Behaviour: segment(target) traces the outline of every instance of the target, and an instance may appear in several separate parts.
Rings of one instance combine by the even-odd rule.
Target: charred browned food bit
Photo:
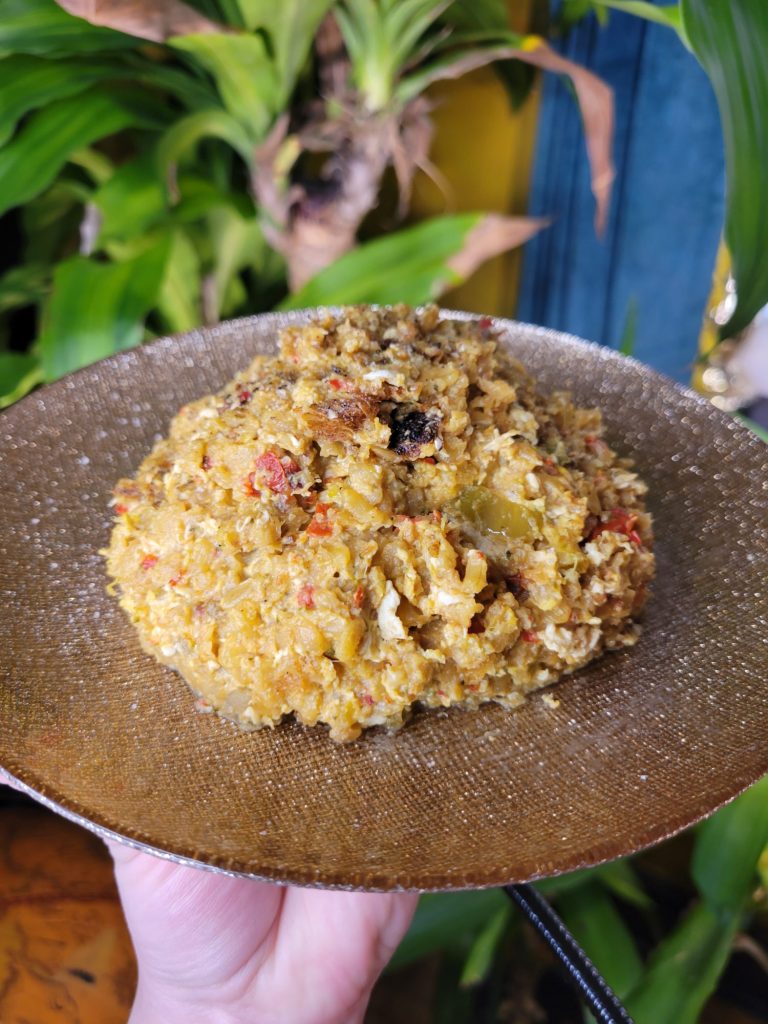
[[[396,406],[391,415],[390,423],[391,433],[388,448],[401,456],[411,459],[419,457],[421,448],[434,440],[438,434],[442,415],[436,410],[426,410],[405,406]]]
[[[366,420],[372,419],[377,413],[381,403],[377,397],[361,392],[356,393],[346,392],[336,398],[313,406],[306,415],[307,423],[316,437],[336,441],[347,441],[352,439],[353,433],[361,427]]]
[[[116,499],[131,500],[139,500],[144,496],[144,492],[139,484],[132,481],[123,479],[118,482],[114,489],[113,493]]]
[[[485,632],[485,627],[483,622],[481,613],[477,613],[473,617],[470,622],[468,629],[468,634],[481,634]]]
[[[507,576],[505,581],[508,591],[522,604],[528,599],[530,595],[528,590],[525,585],[525,580],[518,572],[510,576]]]

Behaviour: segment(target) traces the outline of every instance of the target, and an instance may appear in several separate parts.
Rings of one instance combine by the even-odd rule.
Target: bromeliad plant
[[[237,314],[267,309],[290,292],[285,304],[344,301],[424,300],[436,296],[489,257],[522,242],[543,226],[544,221],[495,215],[446,216],[362,246],[350,260],[364,218],[378,206],[385,173],[393,167],[399,190],[399,214],[407,211],[414,172],[429,165],[431,126],[425,91],[433,82],[491,63],[513,58],[570,76],[582,107],[600,222],[604,220],[610,186],[611,91],[595,76],[558,56],[542,38],[509,32],[503,0],[311,0],[217,0],[196,4],[79,0],[0,0],[0,213],[11,211],[22,238],[23,260],[0,280],[0,402],[7,404],[32,387],[157,333],[181,331]],[[30,352],[14,352],[7,313],[26,306],[36,310],[37,339]]]

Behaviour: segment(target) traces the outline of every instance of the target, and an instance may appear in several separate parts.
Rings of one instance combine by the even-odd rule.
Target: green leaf
[[[456,0],[447,11],[446,19],[456,26],[464,29],[497,30],[505,31],[509,29],[508,10],[507,0]]]
[[[249,28],[244,19],[240,3],[236,0],[218,0],[218,15],[226,24],[239,29]],[[204,11],[210,15],[208,16],[213,16],[213,12]],[[197,5],[202,9],[202,5]]]
[[[239,271],[255,263],[264,244],[263,236],[255,214],[247,218],[231,207],[222,206],[211,212],[208,218],[209,234],[212,246],[213,260],[212,282],[213,288],[211,309],[207,311],[210,319],[215,321],[225,314],[225,299],[235,277]]]
[[[482,221],[482,214],[459,214],[434,218],[359,246],[319,273],[302,288],[283,302],[280,308],[287,309],[336,304],[409,302],[416,305],[436,297],[445,285],[457,283],[459,277],[448,269],[448,260],[460,250],[470,231]]]
[[[592,870],[595,878],[607,889],[626,903],[642,909],[651,909],[654,905],[653,901],[640,884],[631,861],[621,859],[604,864]]]
[[[750,894],[757,885],[757,862],[768,841],[768,775],[701,825],[697,832],[692,862],[692,875],[703,898],[712,909],[736,912],[741,910]]]
[[[0,313],[13,309],[37,303],[43,296],[50,277],[50,270],[45,264],[28,264],[13,268],[0,277]]]
[[[768,72],[768,8],[763,0],[682,0],[683,21],[691,46],[711,81],[719,106],[725,144],[727,188],[727,202],[725,234],[737,287],[737,304],[730,320],[720,330],[721,338],[731,337],[748,325],[768,299],[768,205],[763,201],[768,192]]]
[[[78,256],[59,264],[54,275],[53,290],[44,331],[39,341],[39,346],[45,379],[49,381],[118,351],[138,344],[142,337],[144,318],[155,303],[159,292],[169,251],[168,238],[133,259],[122,263],[102,263]]]
[[[168,207],[165,188],[158,172],[156,160],[152,152],[146,152],[138,157],[122,165],[93,195],[91,200],[101,213],[101,226],[98,238],[99,244],[115,239],[131,239],[143,234],[166,214]]]
[[[600,25],[603,26],[608,23],[609,11],[593,0],[563,0],[559,10],[557,21],[558,28],[563,32],[567,32],[590,13],[594,13]]]
[[[420,49],[420,40],[449,5],[449,0],[398,0],[398,4],[391,4],[383,25],[386,48],[392,55],[396,72],[413,58]]]
[[[52,182],[70,154],[96,140],[112,134],[128,126],[142,123],[142,117],[105,91],[93,92],[73,97],[53,103],[32,115],[18,134],[0,153],[0,213],[27,201],[40,193]]]
[[[598,882],[625,902],[643,909],[653,907],[653,902],[639,883],[631,862],[624,860],[616,860],[593,868],[583,869],[534,882],[535,887],[547,898],[557,900],[562,894],[583,886]]]
[[[763,889],[768,891],[768,845],[766,845],[758,861],[758,872]]]
[[[465,892],[429,894],[422,896],[408,932],[392,958],[389,969],[397,969],[447,945],[459,934],[475,931],[485,926],[491,918],[508,905],[508,898],[500,888]]]
[[[53,185],[40,195],[23,206],[20,211],[23,237],[23,261],[28,264],[50,265],[71,252],[72,242],[77,237],[82,215],[83,204],[89,200],[91,191],[82,181],[73,181],[67,176],[61,176]]]
[[[198,10],[200,13],[213,20],[223,20],[228,23],[228,14],[236,4],[236,0],[192,0],[191,6]],[[241,27],[238,18],[238,23],[236,27]]]
[[[23,354],[7,352],[0,352],[0,409],[6,407],[20,398],[39,382],[41,378],[37,357],[32,354]]]
[[[589,957],[593,961],[617,995],[621,998],[636,985],[643,973],[643,966],[631,934],[618,913],[611,899],[599,885],[593,883],[565,892],[557,901],[558,910],[566,924]]]
[[[350,59],[353,80],[369,111],[383,110],[391,102],[396,82],[403,68],[416,54],[421,37],[443,12],[449,3],[442,0],[400,0],[396,3],[377,3],[372,0],[344,0],[343,4],[337,5],[334,13]]]
[[[542,895],[551,900],[557,900],[562,894],[582,886],[592,884],[600,868],[586,868],[538,880],[533,883]]]
[[[735,413],[736,417],[754,433],[768,444],[768,431],[753,420],[739,413]]]
[[[698,904],[675,930],[655,950],[646,973],[626,998],[626,1007],[636,1024],[697,1024],[703,1006],[715,989],[719,978],[729,959],[733,940],[740,924],[740,915],[719,915],[704,904]]]
[[[473,1010],[473,994],[469,989],[459,987],[458,982],[466,953],[457,942],[445,947],[440,958],[433,1001],[431,1024],[465,1024],[478,1019]],[[493,1006],[484,1006],[488,1011],[487,1021],[497,1019]]]
[[[173,209],[173,221],[179,223],[188,223],[199,219],[219,207],[229,207],[236,211],[244,218],[253,217],[255,213],[255,207],[250,197],[241,192],[234,192],[217,186],[213,181],[192,173],[182,173],[178,179],[179,201]]]
[[[625,12],[641,18],[645,20],[663,25],[672,29],[677,33],[683,42],[687,45],[687,40],[683,23],[682,13],[679,4],[658,5],[644,0],[590,0],[593,4]]]
[[[533,883],[535,887],[544,896],[551,900],[556,900],[564,893],[570,890],[590,883],[593,879],[592,873],[594,869],[583,869],[539,880]]]
[[[20,54],[9,56],[0,61],[0,94],[2,101],[0,112],[0,146],[4,144],[11,135],[19,119],[30,111],[40,108],[50,102],[83,92],[93,83],[114,74],[114,66],[105,61],[71,60],[67,59],[50,60],[28,55]]]
[[[93,84],[100,81],[129,79],[134,82],[169,91],[186,106],[209,106],[217,101],[215,92],[210,86],[185,69],[174,68],[153,62],[119,56],[110,60],[84,57],[53,59],[24,54],[14,54],[0,60],[0,93],[3,101],[0,110],[0,146],[7,141],[22,116],[51,102],[84,92]]]
[[[120,76],[129,78],[136,83],[147,85],[154,89],[160,89],[168,91],[188,109],[193,110],[210,107],[217,103],[217,94],[211,83],[203,75],[195,73],[184,67],[176,67],[154,61],[137,60],[131,56],[126,62],[125,68],[120,70]]]
[[[157,303],[159,315],[164,329],[170,333],[178,333],[191,330],[200,325],[202,321],[201,298],[201,277],[199,256],[187,232],[177,229],[173,234],[171,247]]]
[[[68,162],[83,169],[88,175],[96,186],[103,184],[115,173],[115,165],[104,153],[91,147],[83,147],[69,155]],[[86,197],[90,199],[90,190]]]
[[[88,52],[99,52],[109,49],[130,49],[137,45],[136,39],[118,32],[94,26],[65,12],[52,0],[2,0],[0,11],[0,52],[51,55]]]
[[[499,909],[491,918],[474,941],[463,968],[459,983],[463,987],[470,987],[480,983],[485,980],[490,972],[496,954],[512,912],[511,904]]]
[[[434,218],[359,246],[319,273],[296,293],[285,299],[280,308],[289,309],[326,304],[407,302],[415,305],[436,298],[447,288],[464,280],[485,260],[524,242],[548,222],[531,218],[508,218],[492,214],[465,213]]]
[[[181,118],[165,131],[158,143],[156,154],[157,164],[163,180],[167,181],[180,160],[202,140],[206,138],[218,138],[229,144],[249,164],[253,158],[253,147],[247,133],[233,117],[222,109],[213,108],[198,111]]]
[[[238,122],[253,144],[262,141],[277,112],[277,85],[274,68],[261,35],[189,35],[175,37],[169,41],[173,47],[190,55],[213,76],[225,107]]]
[[[635,296],[631,296],[628,303],[625,323],[619,347],[619,352],[624,355],[628,356],[632,356],[634,351],[637,331],[638,304]]]
[[[244,23],[249,30],[263,29],[268,34],[275,63],[279,88],[276,100],[278,109],[282,109],[288,102],[298,77],[306,60],[315,35],[323,18],[332,5],[334,0],[284,0],[280,4],[270,0],[238,0]]]

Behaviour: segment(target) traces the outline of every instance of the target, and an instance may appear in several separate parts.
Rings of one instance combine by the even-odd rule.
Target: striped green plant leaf
[[[500,888],[465,892],[429,894],[422,896],[408,932],[392,958],[389,969],[397,969],[451,943],[457,936],[476,933],[483,929],[494,916],[508,907],[509,899]]]
[[[147,124],[150,115],[107,91],[99,90],[57,101],[31,115],[21,130],[0,152],[0,213],[29,200],[39,194],[53,181],[72,153],[96,140],[113,134],[131,125]]]
[[[692,862],[692,874],[700,893],[708,905],[716,911],[739,912],[758,883],[757,864],[762,851],[768,843],[768,775],[705,822],[698,828]]]
[[[170,333],[178,333],[191,330],[202,323],[201,284],[201,270],[199,256],[188,232],[178,227],[172,234],[171,246],[157,302],[158,312],[164,330]]]
[[[484,260],[523,243],[545,225],[545,221],[528,218],[506,218],[489,214],[467,213],[437,217],[364,244],[344,255],[283,302],[280,308],[287,309],[326,304],[406,302],[415,305],[437,298],[449,287],[465,280]]]
[[[6,54],[15,53],[46,55],[61,55],[92,52],[99,53],[105,50],[128,49],[136,47],[136,40],[130,36],[105,28],[94,26],[65,12],[52,0],[3,0],[0,9],[0,53]]]
[[[768,6],[764,0],[681,0],[684,28],[691,46],[711,81],[719,106],[725,144],[727,188],[726,237],[737,287],[737,303],[730,319],[721,329],[721,337],[733,336],[749,324],[756,314],[768,301],[768,205],[764,200],[768,192],[768,79]]]
[[[174,48],[190,56],[210,73],[216,84],[225,108],[239,124],[253,144],[262,140],[278,111],[278,87],[274,65],[261,35],[221,35],[199,34],[175,37],[169,41]]]
[[[307,57],[316,32],[324,16],[333,4],[333,0],[283,0],[279,4],[271,0],[236,0],[244,23],[250,31],[261,29],[267,33],[274,58],[279,86],[278,103],[280,107],[287,103]]]
[[[475,939],[465,962],[460,979],[460,986],[465,987],[470,987],[481,983],[488,977],[501,944],[512,913],[512,906],[510,902],[507,906],[501,908],[491,917]]]
[[[175,176],[175,170],[178,162],[192,151],[203,139],[216,138],[228,143],[248,164],[253,160],[253,146],[248,134],[239,122],[223,109],[214,107],[193,112],[178,120],[165,131],[158,142],[156,152],[157,167],[165,183]]]
[[[142,339],[144,319],[156,302],[163,278],[171,241],[166,237],[133,259],[118,263],[107,263],[77,256],[58,264],[54,275],[53,288],[44,331],[38,342],[45,379],[49,381],[118,351],[138,344]]]
[[[43,296],[50,277],[50,269],[43,263],[31,263],[12,268],[0,277],[0,313],[10,310],[37,303]]]
[[[152,152],[148,151],[120,166],[93,194],[91,201],[99,212],[101,222],[98,239],[100,244],[110,240],[132,239],[144,233],[166,214],[168,207],[166,190]]]
[[[683,23],[682,14],[679,4],[661,4],[657,5],[646,0],[592,0],[593,4],[606,8],[618,10],[673,29],[687,46],[687,39]]]
[[[565,922],[592,961],[596,964],[608,983],[621,998],[625,995],[639,982],[643,972],[643,965],[630,932],[618,912],[611,898],[599,884],[594,882],[564,892],[558,900],[557,908]]]
[[[42,377],[37,357],[30,353],[0,352],[0,409],[4,408],[20,398],[39,382]]]
[[[732,944],[740,923],[739,915],[719,914],[702,903],[696,905],[683,921],[654,951],[646,972],[626,998],[626,1007],[636,1024],[697,1024],[704,1005],[715,989],[719,978],[730,956]]]
[[[247,216],[230,206],[219,206],[208,214],[207,222],[212,251],[211,290],[211,307],[208,311],[211,320],[217,320],[231,312],[227,307],[227,298],[238,273],[245,268],[255,264],[265,244],[260,226],[254,212]]]
[[[10,138],[18,121],[26,114],[54,101],[84,92],[94,83],[114,75],[114,62],[84,58],[52,60],[24,54],[10,55],[0,62],[0,147]]]

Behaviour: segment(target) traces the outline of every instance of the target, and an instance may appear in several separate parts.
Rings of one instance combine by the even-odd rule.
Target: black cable
[[[508,896],[516,903],[530,922],[538,931],[567,970],[571,978],[596,1019],[603,1024],[633,1024],[632,1019],[608,985],[546,900],[529,884],[518,884],[503,887]]]

